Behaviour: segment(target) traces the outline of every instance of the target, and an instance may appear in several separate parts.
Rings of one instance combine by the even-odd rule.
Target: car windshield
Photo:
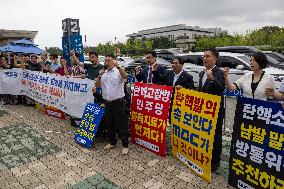
[[[249,65],[250,63],[250,58],[247,56],[238,56],[238,58],[242,59],[244,61]]]
[[[157,57],[157,63],[160,64],[170,64],[169,61],[168,61],[163,58],[161,58]]]
[[[99,63],[100,62],[104,62],[105,58],[106,57],[100,56],[98,58]]]
[[[270,56],[266,56],[269,63],[272,64],[280,64],[280,61],[278,61]]]
[[[129,57],[124,57],[123,59],[125,63],[131,62],[135,59],[133,59]]]
[[[265,54],[275,59],[280,62],[284,62],[284,55],[277,53],[267,53]]]

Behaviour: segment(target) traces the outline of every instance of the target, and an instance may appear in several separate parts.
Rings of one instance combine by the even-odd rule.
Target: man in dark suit
[[[161,84],[162,82],[162,77],[165,75],[166,71],[164,67],[160,65],[159,66],[156,62],[157,55],[155,51],[148,51],[150,52],[146,52],[146,60],[148,64],[148,66],[147,66],[143,69],[139,66],[138,65],[135,69],[136,75],[135,75],[138,82],[149,83],[157,84]]]
[[[172,108],[174,97],[175,89],[185,88],[188,89],[194,89],[194,85],[193,76],[192,76],[185,71],[184,72],[183,67],[184,63],[180,57],[175,57],[172,61],[172,69],[174,70],[168,71],[166,75],[162,77],[163,79],[163,84],[169,86],[175,86],[173,89],[173,93],[169,110],[169,115],[168,120],[169,118],[169,123],[171,123],[171,116]]]
[[[194,89],[194,85],[193,76],[192,76],[185,71],[184,72],[183,67],[184,63],[180,57],[175,57],[172,61],[172,68],[173,70],[168,72],[163,78],[164,82],[162,83],[168,86],[177,86],[175,87],[180,88],[182,87],[188,89]]]
[[[214,173],[217,170],[220,164],[222,149],[222,125],[225,114],[223,92],[225,88],[225,82],[223,70],[217,67],[216,64],[218,59],[219,53],[215,48],[209,48],[205,50],[203,57],[203,65],[205,66],[205,70],[199,73],[199,85],[198,90],[202,92],[211,94],[221,96],[221,101],[216,127],[213,146],[212,158],[211,162],[212,166],[211,169]]]

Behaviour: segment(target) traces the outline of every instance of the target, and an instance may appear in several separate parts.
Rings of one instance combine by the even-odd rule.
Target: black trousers
[[[218,117],[216,125],[216,129],[215,131],[213,147],[211,163],[212,165],[220,163],[221,159],[222,147],[222,130],[223,121],[225,113],[225,111],[223,107],[222,106],[219,110]]]
[[[125,102],[124,98],[121,98],[110,102],[108,101],[105,102],[105,114],[107,129],[107,134],[110,141],[110,144],[113,145],[117,144],[116,132],[118,135],[121,138],[123,147],[128,147],[129,140],[128,142],[129,130],[127,120],[127,116],[125,112]]]
[[[18,95],[17,98],[18,96],[18,102],[19,104],[23,104],[23,105],[27,104],[26,96],[22,95]]]
[[[106,137],[107,129],[106,131],[105,119],[105,115],[103,115],[103,116],[100,123],[95,136],[97,138],[104,138]],[[93,95],[94,97],[94,103],[102,104],[103,103],[103,99],[101,94],[94,93]]]

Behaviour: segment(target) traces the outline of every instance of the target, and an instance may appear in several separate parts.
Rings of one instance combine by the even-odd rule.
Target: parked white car
[[[130,57],[126,57],[122,56],[121,57],[117,57],[116,60],[117,60],[119,64],[123,66],[129,63],[134,61],[134,59]]]
[[[234,53],[220,52],[217,66],[221,68],[228,67],[230,68],[229,74],[229,78],[231,82],[234,82],[247,72],[251,72],[250,63],[250,58],[247,56],[243,54]],[[204,69],[202,57],[204,53],[205,52],[198,52],[194,53],[182,54],[177,55],[182,58],[182,59],[185,63],[184,66],[184,70],[186,71],[193,76],[195,86],[198,86],[199,80],[199,73]],[[272,67],[269,67],[264,69],[265,72],[271,75],[273,75],[277,83],[277,86],[279,86],[281,82],[284,77],[284,70]]]
[[[99,55],[98,58],[98,62],[103,65],[104,65],[105,56]]]

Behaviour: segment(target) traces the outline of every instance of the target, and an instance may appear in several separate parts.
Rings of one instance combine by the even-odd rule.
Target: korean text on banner
[[[73,116],[80,117],[83,113],[85,105],[94,101],[92,90],[94,83],[94,81],[88,79],[68,78],[55,74],[48,74],[40,72],[27,70],[17,69],[12,69],[8,70],[0,70],[0,94],[25,95],[31,98],[40,103],[54,107],[64,112]]]
[[[171,118],[171,142],[173,155],[206,181],[211,182],[211,161],[215,130],[221,99],[222,97],[186,89],[180,89],[175,92],[172,109]]]
[[[131,141],[136,144],[145,148],[155,153],[164,157],[166,156],[166,130],[168,115],[170,104],[172,91],[172,87],[166,86],[154,85],[150,85],[136,82],[134,85],[134,89],[132,94],[131,115],[130,121]]]
[[[246,98],[238,98],[235,116],[232,141],[231,142],[231,149],[229,167],[229,184],[237,188],[284,188],[284,148],[283,144],[284,140],[284,111],[280,103],[276,103]]]
[[[82,120],[80,125],[76,132],[74,139],[77,142],[88,148],[92,146],[94,137],[96,133],[100,123],[102,117],[104,112],[104,109],[102,108],[97,104],[92,104],[90,103],[86,105],[83,116],[82,115]]]
[[[44,111],[46,115],[47,115],[61,119],[66,119],[66,116],[64,112],[58,109],[48,105],[45,105]]]

